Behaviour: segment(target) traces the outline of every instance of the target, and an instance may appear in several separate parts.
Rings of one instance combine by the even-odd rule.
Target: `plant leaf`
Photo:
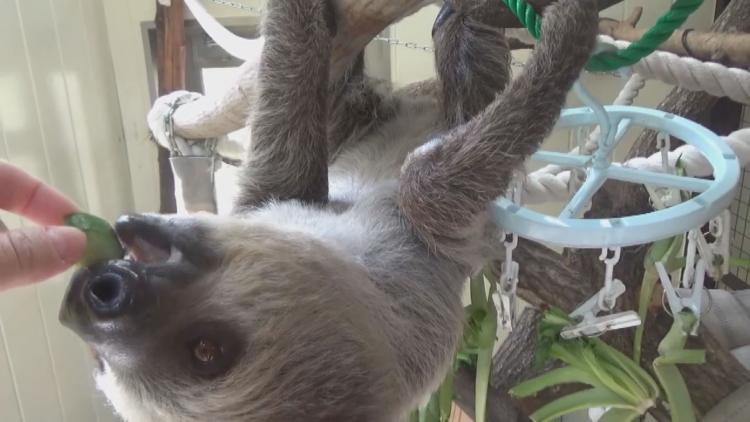
[[[450,371],[440,388],[438,393],[439,397],[440,419],[441,422],[448,422],[449,420],[452,408],[454,395],[454,372]]]
[[[600,388],[592,388],[562,397],[545,405],[533,413],[530,417],[534,422],[546,422],[578,410],[589,409],[595,407],[607,407],[636,410],[633,406],[627,403],[619,396],[606,389]]]
[[[696,420],[692,405],[692,401],[688,389],[678,368],[674,365],[660,365],[658,357],[654,362],[654,370],[665,392],[669,406],[670,414],[673,422],[695,422]]]
[[[634,379],[638,379],[640,384],[644,386],[650,392],[650,396],[654,399],[658,398],[660,393],[659,387],[653,377],[637,363],[620,351],[609,345],[600,339],[590,339],[599,355],[613,364],[618,366],[627,372]]]
[[[524,398],[535,394],[547,388],[558,385],[565,384],[574,384],[576,383],[587,384],[594,387],[601,387],[606,388],[599,380],[590,373],[575,367],[570,366],[566,366],[561,368],[556,368],[529,380],[523,382],[510,390],[509,393],[515,397]]]
[[[108,222],[98,217],[84,213],[76,213],[67,216],[64,221],[65,225],[77,228],[85,233],[87,240],[85,251],[79,265],[86,267],[111,260],[122,258],[125,253],[114,231]]]
[[[635,410],[625,409],[609,409],[599,420],[599,422],[630,422],[638,418],[641,414]]]
[[[493,300],[487,301],[487,314],[483,322],[480,339],[480,349],[478,353],[475,383],[475,422],[485,422],[486,405],[488,393],[492,362],[492,358],[497,331],[497,311]],[[492,295],[496,289],[496,285],[493,281],[490,285],[489,295]]]

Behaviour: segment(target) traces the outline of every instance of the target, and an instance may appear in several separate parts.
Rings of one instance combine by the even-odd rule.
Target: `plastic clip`
[[[566,328],[561,331],[561,338],[570,339],[585,336],[597,336],[609,331],[632,327],[640,325],[641,321],[637,313],[630,311],[599,316],[601,312],[611,312],[614,308],[618,297],[625,293],[626,288],[622,281],[613,277],[614,267],[620,258],[621,248],[611,249],[607,248],[602,251],[600,260],[604,261],[606,266],[605,279],[605,284],[598,294],[592,297],[573,312],[570,316],[581,321],[577,324]],[[613,256],[609,257],[610,250],[614,252]]]
[[[662,262],[656,262],[656,267],[667,301],[670,312],[674,315],[688,308],[698,319],[693,332],[691,335],[697,335],[702,308],[702,301],[704,281],[706,272],[706,265],[703,259],[699,259],[695,267],[695,278],[693,286],[691,287],[689,296],[679,296],[673,285],[665,267]]]
[[[505,247],[506,254],[505,261],[502,266],[502,275],[498,292],[496,292],[496,303],[501,311],[498,314],[499,320],[499,324],[505,329],[512,332],[517,316],[517,290],[519,271],[519,264],[513,260],[513,252],[516,248],[518,244],[518,236],[515,234],[506,234]],[[509,236],[511,240],[507,240]]]

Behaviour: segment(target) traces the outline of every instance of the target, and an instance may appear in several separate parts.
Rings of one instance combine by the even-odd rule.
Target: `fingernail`
[[[82,257],[86,243],[86,235],[81,231],[71,227],[58,226],[46,228],[46,232],[55,250],[62,261],[68,264],[72,264],[76,262]]]

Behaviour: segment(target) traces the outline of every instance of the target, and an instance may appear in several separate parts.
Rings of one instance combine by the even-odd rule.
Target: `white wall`
[[[63,191],[85,209],[108,218],[133,209],[134,204],[127,161],[123,160],[125,146],[101,2],[97,0],[2,0],[0,4],[0,106],[0,158],[19,166]],[[45,284],[0,295],[0,420],[4,422],[109,421],[114,419],[93,387],[88,353],[82,343],[58,323],[57,314],[69,275],[63,275]],[[11,228],[26,223],[4,213],[2,217]]]

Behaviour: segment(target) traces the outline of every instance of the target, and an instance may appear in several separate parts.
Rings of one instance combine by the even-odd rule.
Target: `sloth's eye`
[[[184,358],[192,373],[203,379],[212,379],[223,375],[232,368],[235,363],[239,360],[243,352],[245,343],[241,337],[237,336],[233,328],[227,324],[218,322],[202,322],[189,327],[185,336],[184,351]]]
[[[192,354],[194,359],[200,364],[209,365],[217,361],[221,356],[223,352],[221,346],[214,342],[203,339],[197,341],[192,347]]]

